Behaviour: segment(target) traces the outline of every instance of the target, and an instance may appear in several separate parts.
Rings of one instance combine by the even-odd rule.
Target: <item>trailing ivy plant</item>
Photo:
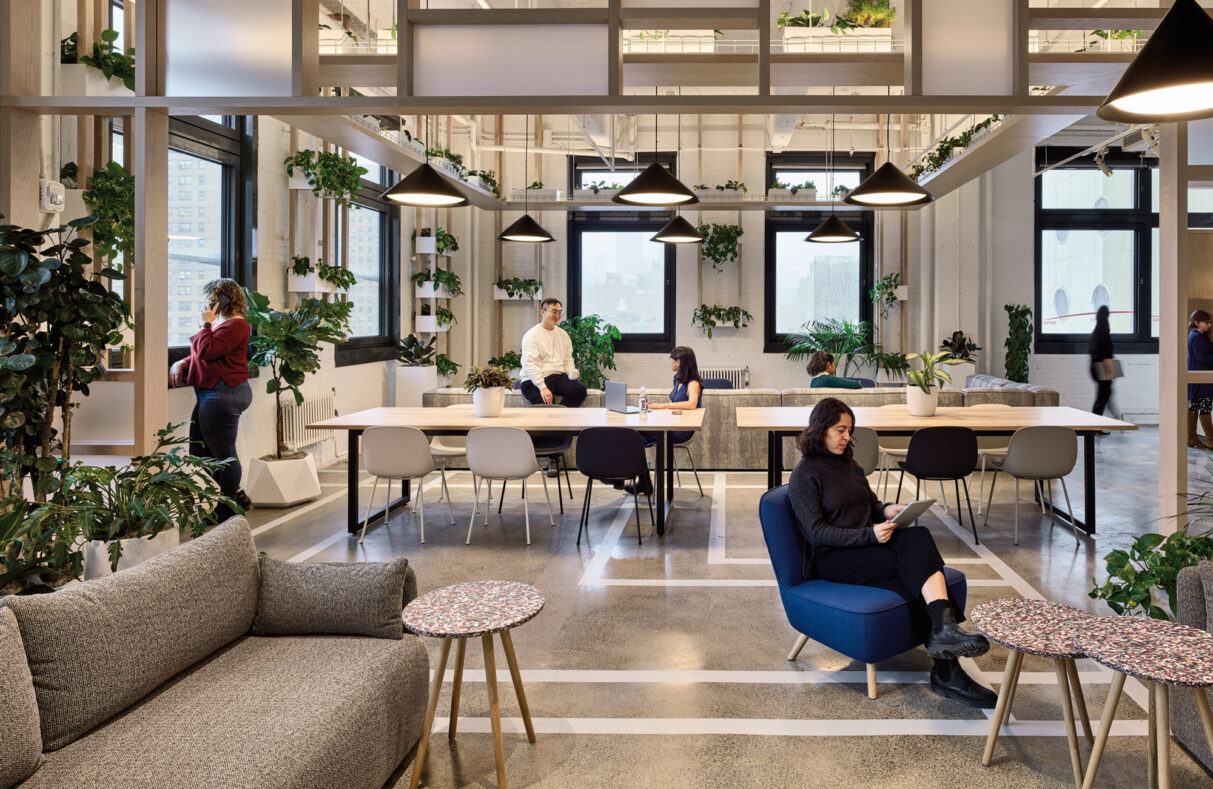
[[[427,341],[422,341],[415,335],[410,333],[406,338],[400,340],[396,348],[396,357],[401,365],[409,367],[420,367],[429,366],[434,363],[436,338],[432,337]]]
[[[340,266],[332,266],[321,263],[317,265],[317,273],[320,279],[333,285],[339,289],[347,290],[357,283],[355,275],[349,270]]]
[[[503,355],[491,358],[487,363],[490,366],[499,366],[509,370],[521,368],[522,364],[521,354],[517,351],[511,351],[503,352]]]
[[[736,180],[728,180],[725,184],[716,186],[715,189],[719,191],[726,191],[728,190],[739,191],[743,193],[748,193],[748,189],[744,183]]]
[[[112,261],[121,255],[126,262],[132,258],[134,246],[134,209],[135,181],[134,176],[126,172],[120,163],[111,161],[104,170],[96,169],[81,196],[97,221],[91,225],[94,248],[99,255]]]
[[[790,191],[791,195],[795,195],[802,189],[816,191],[816,186],[814,182],[808,181],[801,184],[791,186],[777,179],[770,184],[769,189],[772,190],[781,189]]]
[[[527,190],[540,190],[544,189],[544,183],[540,180],[536,180],[526,187]]]
[[[750,313],[739,306],[726,306],[701,304],[693,313],[692,324],[705,330],[709,340],[713,335],[713,328],[719,325],[730,324],[735,328],[745,327],[753,317]]]
[[[703,224],[698,227],[699,233],[705,237],[701,249],[702,257],[710,262],[713,268],[718,271],[722,271],[725,264],[738,260],[739,254],[739,245],[738,240],[744,231],[740,225],[720,224]]]
[[[362,176],[368,173],[367,168],[360,166],[356,159],[330,152],[306,149],[284,159],[287,175],[292,177],[297,169],[305,177],[314,194],[319,197],[335,199],[338,204],[359,208],[351,202],[361,188]]]
[[[962,330],[956,330],[948,337],[943,339],[940,346],[940,350],[946,351],[955,359],[967,361],[975,360],[978,351],[982,350],[981,346],[977,346]]]
[[[435,244],[436,253],[440,255],[449,255],[459,250],[459,246],[457,238],[443,228],[437,228]],[[424,227],[419,229],[414,229],[411,239],[415,241],[418,235],[422,237],[431,237],[432,230],[428,227]]]
[[[574,363],[580,374],[580,380],[588,388],[603,388],[605,369],[615,370],[614,345],[622,336],[620,330],[597,315],[568,317],[560,326],[569,334],[573,349]]]
[[[869,292],[870,299],[880,312],[880,317],[887,320],[890,309],[898,303],[896,289],[902,285],[900,273],[894,272],[880,279]]]
[[[1001,120],[1001,116],[994,114],[954,137],[948,137],[941,140],[936,147],[927,153],[911,168],[910,176],[917,181],[922,175],[940,170],[950,160],[954,151],[965,149],[971,144],[973,136],[979,131],[990,127]]]
[[[477,176],[485,187],[498,199],[502,199],[503,196],[499,184],[497,180],[495,171],[491,170],[469,170],[465,173],[467,177]]]
[[[444,160],[460,179],[463,180],[470,174],[463,162],[463,156],[455,154],[445,147],[429,147],[426,151],[427,156]]]
[[[110,28],[101,32],[99,41],[93,43],[91,55],[79,56],[73,61],[99,70],[109,79],[116,77],[122,81],[128,90],[135,91],[135,48],[128,48],[124,51],[114,46],[119,34]],[[75,51],[78,45],[77,33],[73,33],[69,38],[71,42],[67,49]],[[61,43],[61,59],[66,54],[63,41]]]
[[[434,309],[435,322],[438,327],[441,327],[455,324],[457,321],[453,312],[444,306],[438,305]]]
[[[437,375],[442,376],[446,376],[453,375],[458,372],[460,365],[451,360],[448,355],[440,353],[436,358]]]
[[[419,286],[432,281],[436,289],[445,286],[452,298],[462,295],[461,280],[455,272],[441,268],[433,269],[426,268],[413,275],[410,279],[415,285]]]
[[[1088,594],[1092,599],[1103,599],[1112,610],[1121,615],[1145,614],[1154,619],[1169,620],[1177,614],[1177,577],[1183,568],[1195,565],[1204,560],[1213,560],[1213,530],[1192,534],[1191,522],[1166,537],[1155,532],[1137,536],[1129,550],[1115,549],[1104,557],[1108,578],[1101,584],[1092,577],[1093,587]],[[1206,492],[1189,501],[1189,515],[1195,509],[1206,514],[1210,501]],[[1171,615],[1156,603],[1156,593],[1166,599]]]
[[[290,269],[293,274],[301,277],[306,276],[315,270],[312,265],[308,256],[297,256],[292,256],[292,261]]]
[[[1006,354],[1005,363],[1006,379],[1022,383],[1029,383],[1029,358],[1032,341],[1032,309],[1026,305],[1006,304],[1004,308],[1008,314],[1009,324],[1009,333],[1005,342]]]
[[[872,327],[866,322],[852,323],[844,320],[824,319],[805,323],[799,331],[782,336],[781,340],[789,346],[784,356],[793,361],[803,361],[819,350],[827,351],[843,364],[843,376],[849,375],[852,365],[873,351],[875,346],[871,343]]]
[[[507,295],[511,298],[524,295],[533,297],[538,294],[543,285],[541,281],[533,279],[526,279],[513,277],[498,280],[494,284],[494,286],[507,292]]]

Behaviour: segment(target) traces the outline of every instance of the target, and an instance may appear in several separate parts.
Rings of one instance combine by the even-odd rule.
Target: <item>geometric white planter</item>
[[[696,196],[703,202],[723,202],[728,201],[733,202],[746,199],[748,193],[733,189],[710,189],[706,190],[693,190]]]
[[[436,286],[431,280],[415,286],[415,297],[429,299],[429,298],[446,299],[452,298],[449,290],[446,285]]]
[[[297,173],[288,177],[288,189],[298,191],[306,190],[311,191],[312,187],[305,175]]]
[[[437,333],[450,331],[451,324],[448,323],[441,326],[438,325],[436,316],[430,315],[418,315],[415,319],[415,331],[422,333]]]
[[[534,295],[526,294],[517,294],[512,296],[504,289],[494,286],[493,291],[493,298],[496,300],[508,300],[531,301],[543,299],[543,290],[541,286]]]
[[[783,52],[828,52],[832,53],[891,52],[893,43],[891,28],[869,28],[851,29],[844,33],[835,34],[827,27],[808,28],[804,27],[784,27],[783,31]]]
[[[288,507],[314,499],[322,495],[314,458],[306,453],[303,457],[268,461],[254,458],[250,464],[245,490],[255,505],[269,507]]]
[[[477,417],[496,417],[502,413],[504,406],[505,388],[501,387],[477,388],[473,393],[473,405]]]
[[[945,390],[954,391],[964,388],[968,376],[975,374],[976,368],[975,363],[970,361],[966,361],[959,364],[949,366],[947,369],[948,374],[952,377],[952,382],[944,386]]]
[[[81,64],[66,64],[61,66],[61,96],[104,96],[127,97],[135,95],[120,79],[114,78],[107,79],[100,70]]]
[[[938,387],[932,387],[929,394],[923,392],[921,388],[915,385],[907,385],[906,389],[907,395],[907,403],[910,416],[929,417],[935,414],[938,403],[939,391]]]
[[[117,569],[119,571],[129,568],[180,545],[180,531],[175,528],[169,528],[152,537],[131,538],[119,540],[122,550]],[[83,580],[89,580],[113,574],[108,551],[110,542],[94,540],[83,544],[84,564]]]
[[[395,407],[419,407],[423,406],[422,397],[424,392],[437,388],[438,382],[437,370],[436,366],[406,366],[398,364],[395,368]]]
[[[288,291],[299,293],[332,293],[337,292],[336,286],[320,278],[317,272],[313,271],[303,276],[288,272]]]
[[[433,236],[418,236],[415,240],[415,249],[417,254],[436,254],[436,243],[437,239]]]

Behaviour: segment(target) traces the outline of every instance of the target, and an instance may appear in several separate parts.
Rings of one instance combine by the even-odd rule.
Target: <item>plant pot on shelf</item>
[[[731,202],[740,201],[746,199],[748,193],[733,189],[712,189],[710,190],[695,190],[695,194],[699,197],[701,201],[714,202]]]
[[[415,240],[415,250],[417,254],[436,254],[436,237],[432,236],[418,236]]]
[[[300,293],[332,293],[338,291],[334,285],[320,278],[317,272],[313,271],[306,275],[301,276],[288,271],[288,291]]]
[[[66,96],[125,97],[133,96],[134,92],[127,88],[122,80],[115,78],[107,78],[100,70],[81,64],[66,64],[61,66],[61,95]]]
[[[422,299],[436,298],[439,299],[448,299],[452,298],[449,289],[444,285],[436,287],[432,280],[415,286],[415,297]]]
[[[598,201],[596,202],[610,201],[621,190],[617,189],[599,189],[597,193],[590,189],[574,189],[574,199],[577,201]]]
[[[932,387],[929,395],[916,385],[906,385],[907,404],[910,415],[921,417],[929,417],[935,414],[938,403],[939,391],[938,387]]]
[[[415,319],[415,328],[416,332],[429,333],[448,332],[450,329],[450,324],[438,325],[436,316],[430,315],[418,315]]]
[[[521,203],[525,201],[544,202],[556,201],[561,199],[561,190],[557,189],[546,189],[539,189],[528,190],[520,189],[512,189],[510,195],[510,201],[513,203]]]
[[[116,570],[120,571],[127,569],[178,546],[181,542],[180,533],[176,528],[165,529],[155,536],[124,539],[118,541],[123,548]],[[89,580],[110,575],[114,572],[111,568],[109,549],[110,542],[94,540],[83,544],[84,565],[83,578]]]
[[[305,175],[297,173],[288,177],[288,189],[298,191],[311,191],[312,187]]]
[[[520,293],[512,296],[504,289],[494,286],[493,291],[493,298],[496,300],[507,300],[534,301],[543,299],[543,290],[541,286],[535,294]]]
[[[475,411],[477,417],[485,418],[499,416],[504,409],[505,393],[505,387],[477,388],[473,393],[473,403]]]
[[[975,374],[976,370],[976,366],[974,362],[970,361],[965,361],[962,363],[954,365],[947,368],[948,374],[952,377],[952,382],[946,385],[944,389],[950,391],[957,391],[965,387],[968,376]]]
[[[815,189],[807,189],[801,188],[794,193],[789,189],[769,189],[767,195],[768,201],[779,201],[812,202],[816,201],[816,193]]]
[[[421,407],[423,403],[423,393],[438,387],[438,376],[436,366],[408,366],[397,364],[395,371],[395,407]]]
[[[258,458],[250,462],[245,490],[255,505],[269,507],[288,507],[317,498],[322,494],[314,459],[310,454],[302,453],[300,457],[277,459]]]

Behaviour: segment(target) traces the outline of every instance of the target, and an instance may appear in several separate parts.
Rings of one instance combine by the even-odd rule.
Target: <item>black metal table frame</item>
[[[1090,535],[1096,533],[1095,445],[1096,430],[1078,430],[1074,431],[1083,439],[1084,492],[1084,519],[1079,519],[1069,510],[1055,507],[1053,502],[1045,497],[1045,501],[1058,517]],[[770,430],[768,434],[768,469],[767,480],[768,490],[782,485],[783,438],[799,436],[801,430],[788,431]],[[915,430],[880,430],[881,435],[911,436]],[[979,431],[978,435],[1001,436],[1011,436],[1014,431]],[[1035,496],[1036,501],[1040,501],[1042,497],[1038,490]]]
[[[673,444],[669,442],[665,431],[653,431],[657,441],[655,448],[655,472],[654,491],[657,502],[656,529],[658,536],[664,536],[667,517],[672,506],[674,483]],[[348,429],[348,462],[347,531],[351,534],[358,533],[362,527],[359,512],[360,439],[363,429]],[[411,498],[410,480],[403,480],[402,495],[394,501],[389,501],[383,509],[372,511],[369,517],[368,528],[383,522],[387,510],[409,502]],[[428,435],[466,435],[466,431],[435,430],[424,432]]]

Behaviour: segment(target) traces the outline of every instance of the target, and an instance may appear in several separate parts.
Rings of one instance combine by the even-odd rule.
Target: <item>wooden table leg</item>
[[[508,630],[503,630],[500,634],[509,669],[520,707],[522,716],[528,739],[532,743],[537,742],[532,723],[528,704],[526,699],[513,645],[511,636]]]
[[[1071,658],[1065,661],[1070,682],[1070,689],[1082,724],[1084,735],[1089,748],[1093,743],[1093,735],[1090,720],[1075,661]]]
[[[1004,726],[1008,725],[1018,686],[1019,679],[1023,664],[1023,653],[1019,653],[1015,666],[1015,674],[1010,686],[1010,694],[999,726]]]
[[[1158,724],[1156,685],[1150,682],[1144,682],[1148,695],[1148,723],[1147,742],[1148,748],[1147,763],[1148,769],[1147,786],[1152,788],[1157,787],[1158,770],[1157,737],[1156,733]]]
[[[1153,691],[1156,698],[1156,717],[1155,721],[1157,742],[1157,755],[1158,789],[1170,789],[1171,785],[1170,754],[1170,742],[1169,685],[1155,682]]]
[[[1068,675],[1064,659],[1055,659],[1054,665],[1065,726],[1075,784],[1076,787],[1081,787],[1083,779],[1082,765],[1080,756],[1070,693]]]
[[[983,766],[989,766],[1001,727],[1006,713],[1009,709],[1009,702],[1014,690],[1017,677],[1017,668],[1024,654],[1017,651],[1011,651],[1008,655],[999,690],[997,704],[991,720],[991,726],[982,760]]]
[[[1213,750],[1213,712],[1211,712],[1206,689],[1201,687],[1193,687],[1196,705],[1199,713],[1206,738],[1211,750]]]
[[[1125,681],[1127,676],[1119,672],[1115,672],[1109,688],[1108,695],[1099,728],[1085,774],[1082,789],[1089,789],[1093,786],[1116,712]]]
[[[448,742],[455,742],[462,680],[467,639],[460,638],[458,642],[454,673],[449,726],[448,733]]]
[[[491,722],[494,744],[498,785],[499,789],[506,789],[505,763],[504,758],[502,733],[494,651],[491,633],[482,637],[486,677],[490,707]]]
[[[420,776],[423,767],[438,700],[443,681],[452,640],[444,638],[438,667],[434,677],[422,732],[414,761],[412,776],[409,785],[410,789],[416,789],[419,784]]]

